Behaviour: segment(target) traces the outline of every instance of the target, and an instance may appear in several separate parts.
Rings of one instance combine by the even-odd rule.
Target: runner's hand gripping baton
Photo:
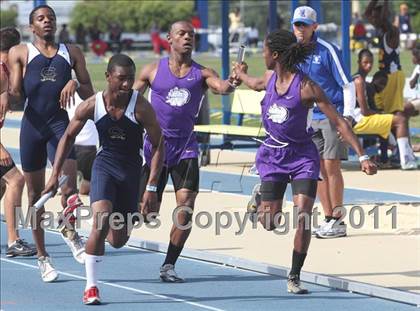
[[[35,209],[37,210],[41,208],[52,196],[53,198],[53,192],[51,191],[49,192],[44,194],[34,205]],[[68,178],[68,176],[64,175],[63,175],[58,179],[59,187],[60,187],[64,185]]]

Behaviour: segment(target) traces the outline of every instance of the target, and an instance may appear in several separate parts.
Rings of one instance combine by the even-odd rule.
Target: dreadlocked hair
[[[266,43],[269,49],[272,53],[276,51],[279,55],[279,61],[283,68],[288,71],[293,72],[297,72],[297,65],[304,62],[312,53],[315,47],[313,43],[305,43],[297,41],[296,36],[292,32],[285,30],[281,29],[270,33],[266,39]]]

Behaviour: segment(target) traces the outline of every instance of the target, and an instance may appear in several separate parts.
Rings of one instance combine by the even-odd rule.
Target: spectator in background
[[[388,75],[388,82],[384,90],[375,96],[375,102],[379,109],[383,110],[386,113],[401,113],[404,109],[403,91],[405,82],[405,76],[402,70],[400,60],[399,37],[399,31],[388,19],[389,16],[388,1],[384,1],[383,4],[378,4],[378,0],[371,0],[364,14],[372,25],[378,29],[379,33],[379,54],[378,52],[379,69],[385,71]]]
[[[411,20],[408,10],[408,6],[406,3],[402,3],[401,5],[400,3],[400,14],[395,17],[394,24],[399,29],[400,33],[404,33],[407,34],[412,33]]]
[[[88,51],[87,50],[86,35],[86,30],[83,25],[84,24],[79,23],[77,26],[76,31],[76,43],[82,47],[84,52]]]
[[[122,33],[122,29],[118,23],[111,23],[109,29],[109,38],[110,42],[109,42],[112,53],[115,54],[120,53],[122,49],[121,38]]]
[[[415,66],[412,74],[410,78],[409,84],[411,89],[415,89],[415,97],[408,100],[408,101],[405,105],[405,113],[410,116],[415,116],[419,114],[420,106],[420,42],[418,42],[415,47],[412,51],[412,61]],[[413,150],[416,152],[420,152],[420,144],[413,144]]]
[[[97,19],[94,24],[94,25],[89,28],[89,34],[91,42],[95,41],[100,39],[100,35],[101,33],[97,25]]]
[[[247,40],[246,44],[249,46],[253,46],[256,47],[258,46],[259,36],[259,32],[257,28],[256,29],[255,24],[254,21],[251,25],[250,30],[247,34]]]
[[[106,50],[107,52],[108,47],[107,43],[103,41],[100,37],[101,36],[101,32],[98,27],[97,24],[97,19],[94,24],[89,30],[89,34],[91,41],[91,49],[98,59],[101,57],[105,56]]]
[[[70,35],[67,29],[67,25],[63,23],[62,28],[59,33],[59,42],[62,43],[71,43],[70,36]]]
[[[420,42],[418,42],[416,46],[412,51],[412,61],[415,66],[410,79],[409,84],[411,89],[415,89],[415,97],[409,100],[409,101],[405,106],[405,111],[411,116],[415,116],[419,114],[420,106]]]
[[[403,2],[400,6],[400,11],[399,15],[395,16],[394,23],[395,26],[399,29],[400,33],[400,38],[402,46],[408,49],[411,49],[415,43],[415,41],[417,36],[413,33],[411,25],[411,18],[409,14],[409,9],[407,4]]]
[[[412,73],[411,77],[409,79],[409,84],[410,88],[415,90],[413,97],[409,98],[406,102],[404,106],[404,112],[407,117],[410,117],[419,115],[420,107],[420,43],[419,41],[412,51],[412,61],[415,66]],[[420,149],[417,145],[417,149],[418,147]]]
[[[169,55],[170,51],[170,47],[168,41],[165,40],[160,37],[160,29],[156,22],[152,22],[151,32],[151,39],[155,56],[160,57],[161,53],[161,49],[165,49]]]
[[[388,139],[392,129],[396,136],[399,150],[401,155],[406,155],[410,161],[401,161],[401,168],[404,170],[417,168],[414,155],[408,139],[409,134],[407,118],[402,114],[380,114],[374,110],[376,106],[374,102],[375,93],[381,92],[385,87],[388,81],[387,72],[381,71],[375,72],[371,84],[366,84],[365,80],[372,68],[373,62],[373,55],[368,49],[364,49],[359,52],[358,59],[358,72],[352,77],[355,83],[358,108],[355,109],[354,118],[356,122],[353,131],[357,134],[375,134],[380,136],[384,139]]]
[[[229,32],[232,33],[237,31],[238,29],[239,28],[244,26],[241,20],[240,10],[237,6],[237,8],[235,8],[233,12],[229,13],[230,25]]]
[[[283,28],[285,21],[278,12],[276,15],[276,21],[277,29],[283,29]],[[268,16],[266,20],[267,33],[271,32],[270,31],[270,20]]]
[[[366,42],[367,38],[367,32],[364,24],[357,11],[354,15],[353,20],[352,27],[351,25],[352,31],[351,30],[352,39],[354,40],[351,45],[353,51],[356,49],[363,48],[364,46],[364,42]]]
[[[191,18],[191,23],[194,28],[195,32],[195,51],[199,51],[200,49],[200,35],[198,32],[198,31],[202,26],[201,20],[197,12],[194,12],[194,14]]]

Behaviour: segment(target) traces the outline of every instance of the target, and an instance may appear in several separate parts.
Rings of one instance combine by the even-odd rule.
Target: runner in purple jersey
[[[198,115],[205,92],[210,88],[213,93],[224,94],[233,92],[237,81],[231,78],[227,80],[221,80],[215,71],[200,65],[192,60],[191,55],[194,44],[194,28],[189,22],[179,21],[172,24],[168,37],[168,41],[171,46],[171,53],[169,58],[165,58],[156,63],[145,66],[134,85],[134,89],[144,92],[149,86],[150,90],[150,101],[154,109],[163,132],[166,154],[165,165],[160,177],[158,184],[147,184],[150,162],[150,145],[147,134],[145,138],[144,151],[146,163],[143,169],[140,190],[141,195],[146,191],[158,192],[159,203],[161,202],[164,189],[170,173],[175,190],[177,207],[184,207],[177,210],[177,224],[173,225],[170,236],[170,242],[165,260],[160,270],[160,278],[166,282],[181,282],[185,281],[176,274],[174,266],[192,229],[180,229],[191,221],[195,201],[199,187],[198,144],[193,130],[195,120]],[[143,208],[143,213],[148,214],[150,210]]]
[[[257,91],[266,90],[266,95],[261,103],[263,123],[267,133],[267,137],[259,149],[257,155],[256,163],[261,179],[261,203],[258,209],[258,218],[266,230],[274,230],[280,221],[282,202],[285,190],[288,182],[292,185],[294,205],[298,208],[298,226],[295,236],[291,270],[288,281],[288,291],[297,294],[304,294],[308,292],[300,283],[300,274],[308,249],[311,237],[310,226],[312,209],[316,195],[317,184],[320,168],[320,160],[316,147],[311,139],[312,130],[309,125],[311,120],[309,112],[315,101],[320,110],[334,123],[344,139],[354,148],[359,156],[362,171],[369,175],[376,173],[376,166],[363,154],[363,150],[348,124],[338,113],[319,86],[297,69],[297,65],[303,62],[312,50],[312,46],[298,42],[293,33],[285,30],[278,30],[268,35],[265,41],[263,53],[267,69],[263,77],[258,78],[250,77],[245,73],[243,65],[234,64],[234,76],[250,88]]]

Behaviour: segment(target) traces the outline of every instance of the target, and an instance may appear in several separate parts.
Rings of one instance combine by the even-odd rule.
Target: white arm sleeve
[[[356,104],[356,95],[354,82],[351,82],[343,86],[343,90],[344,106],[343,116],[349,116],[353,118],[354,118],[354,111]]]
[[[414,79],[414,77],[418,74],[420,74],[420,65],[416,65],[412,73],[412,74],[409,79],[410,80]]]

